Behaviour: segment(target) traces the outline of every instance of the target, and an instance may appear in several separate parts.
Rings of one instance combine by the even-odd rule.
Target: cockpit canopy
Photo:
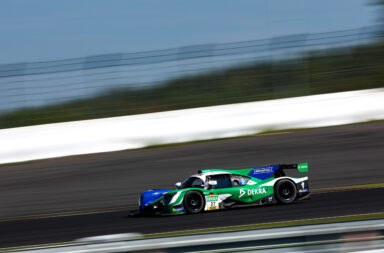
[[[181,189],[190,188],[202,188],[204,187],[204,183],[203,178],[195,176],[191,176],[184,181],[179,188]]]
[[[216,189],[232,187],[246,185],[250,178],[248,177],[226,173],[219,174],[218,172],[214,174],[199,174],[193,175],[185,180],[178,188],[180,189],[191,188],[205,188]]]

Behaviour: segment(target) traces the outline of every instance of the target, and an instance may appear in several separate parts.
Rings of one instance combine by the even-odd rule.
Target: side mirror
[[[182,187],[181,186],[181,182],[178,182],[174,185],[178,188]]]

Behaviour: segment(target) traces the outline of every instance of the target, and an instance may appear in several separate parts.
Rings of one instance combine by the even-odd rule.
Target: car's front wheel
[[[296,185],[291,181],[286,179],[284,179],[277,182],[274,188],[275,188],[275,196],[279,203],[288,204],[293,202],[296,198],[297,193],[296,189]]]
[[[196,191],[190,191],[186,193],[186,194],[183,201],[184,208],[188,213],[192,213],[192,214],[201,212],[204,208],[205,202],[203,195],[200,192]]]

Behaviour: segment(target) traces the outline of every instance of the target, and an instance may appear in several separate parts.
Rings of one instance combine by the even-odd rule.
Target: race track
[[[311,200],[298,203],[289,207],[275,206],[242,209],[193,215],[159,218],[126,218],[127,210],[135,206],[140,192],[153,188],[171,188],[174,183],[203,168],[244,168],[279,163],[309,162],[311,188],[319,188],[372,183],[380,183],[384,181],[384,122],[371,123],[250,137],[186,145],[100,154],[47,160],[0,167],[0,215],[3,219],[0,223],[0,247],[64,241],[92,235],[132,232],[148,233],[218,226],[225,226],[274,221],[378,212],[384,211],[383,188],[377,189],[346,191],[313,195]],[[7,221],[7,217],[68,211],[84,210],[124,206],[123,211],[40,219]]]
[[[0,247],[6,247],[47,243],[66,242],[85,237],[119,233],[139,232],[145,234],[217,227],[231,226],[291,220],[328,217],[384,212],[384,188],[356,190],[315,194],[308,200],[297,202],[288,206],[282,205],[274,205],[258,207],[252,207],[210,212],[194,215],[185,215],[162,217],[128,217],[128,210],[106,213],[57,217],[53,218],[12,221],[0,223]]]

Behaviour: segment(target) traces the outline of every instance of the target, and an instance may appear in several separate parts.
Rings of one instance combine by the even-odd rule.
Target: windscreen
[[[204,187],[204,183],[203,180],[197,177],[189,177],[188,179],[183,182],[180,188],[182,189],[189,188],[202,188]]]

